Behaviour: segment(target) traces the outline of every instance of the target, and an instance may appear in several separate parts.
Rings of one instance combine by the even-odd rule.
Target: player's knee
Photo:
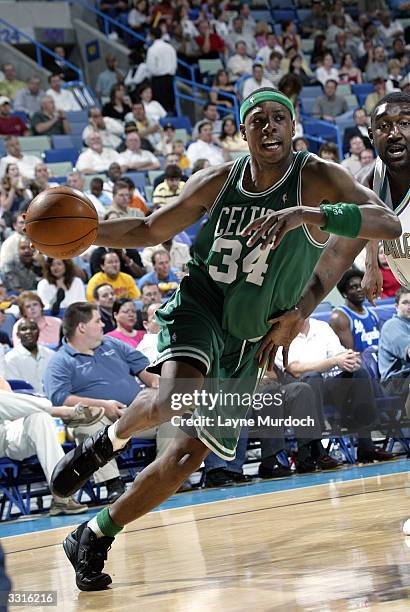
[[[162,458],[165,464],[172,467],[174,472],[178,474],[183,473],[188,475],[200,467],[201,463],[210,452],[208,448],[201,442],[197,439],[185,436],[180,438],[176,438]]]

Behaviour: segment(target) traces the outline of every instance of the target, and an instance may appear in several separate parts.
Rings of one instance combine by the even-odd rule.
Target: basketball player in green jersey
[[[96,244],[116,248],[156,245],[195,223],[207,212],[210,220],[199,233],[189,272],[174,295],[158,312],[160,327],[158,341],[159,357],[151,368],[161,374],[159,390],[143,390],[117,422],[89,439],[68,454],[55,468],[52,487],[57,494],[66,496],[79,488],[91,474],[118,453],[132,435],[194,409],[194,428],[186,421],[165,453],[141,472],[127,492],[109,508],[103,510],[88,523],[81,525],[64,540],[64,549],[75,570],[77,586],[84,591],[105,589],[112,581],[103,571],[104,561],[115,536],[126,525],[166,500],[199,465],[211,450],[227,460],[233,459],[240,428],[233,420],[245,417],[249,404],[230,405],[220,391],[252,392],[258,376],[258,367],[271,359],[278,345],[287,347],[304,321],[335,284],[369,238],[397,238],[401,229],[397,217],[369,190],[359,185],[340,167],[305,152],[293,153],[294,111],[290,100],[272,88],[255,91],[241,104],[241,135],[249,144],[250,156],[196,173],[188,182],[176,203],[165,207],[143,220],[125,219],[101,223]],[[203,385],[209,393],[196,400]],[[212,391],[215,402],[210,410]],[[273,241],[273,248],[262,247]]]

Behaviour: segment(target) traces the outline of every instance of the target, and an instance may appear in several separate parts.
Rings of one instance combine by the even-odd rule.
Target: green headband
[[[251,109],[260,103],[267,101],[274,101],[279,103],[285,106],[289,111],[293,120],[295,119],[295,115],[294,108],[292,103],[286,96],[279,92],[266,90],[256,93],[248,97],[242,104],[240,108],[240,119],[241,123],[244,123],[245,116]]]

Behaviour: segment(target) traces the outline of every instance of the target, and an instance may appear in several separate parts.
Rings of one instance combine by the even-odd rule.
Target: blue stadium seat
[[[71,135],[57,135],[51,136],[52,147],[55,149],[60,149],[75,148],[81,150],[83,147],[83,143],[81,135],[75,135],[69,134]]]
[[[273,21],[272,15],[270,11],[267,9],[263,10],[252,10],[252,16],[255,20],[256,21],[263,21],[267,23],[269,23]]]
[[[77,122],[79,123],[72,123],[70,124],[71,130],[71,134],[75,136],[81,136],[85,128],[86,126],[87,128],[87,123],[83,123]]]
[[[311,115],[313,111],[313,108],[317,98],[316,97],[314,98],[300,98],[301,105],[302,109],[301,109],[303,114],[304,113],[308,115]]]
[[[273,9],[294,9],[295,7],[293,1],[294,0],[271,0],[270,4]]]
[[[44,152],[44,163],[55,163],[59,162],[70,161],[74,167],[76,163],[79,156],[79,151],[75,148],[61,148],[55,149],[48,150]]]
[[[33,386],[31,384],[24,380],[20,379],[7,379],[7,381],[14,392],[15,391],[20,391],[24,390],[33,392],[34,390]]]
[[[301,99],[310,98],[315,98],[322,95],[323,94],[323,90],[321,86],[319,85],[314,85],[310,86],[304,86],[301,91],[300,95]]]
[[[351,87],[352,93],[356,95],[356,96],[363,95],[367,95],[375,91],[374,86],[372,83],[362,83],[360,84],[352,84]]]
[[[192,131],[192,126],[190,120],[186,117],[183,116],[179,117],[168,117],[168,116],[159,120],[162,127],[164,125],[167,123],[171,123],[176,129],[181,128],[183,128],[187,130],[190,135]]]
[[[136,188],[137,187],[140,191],[144,192],[145,186],[147,181],[145,172],[128,172],[124,174],[124,176],[130,178],[133,182]]]
[[[13,111],[12,116],[16,117],[20,117],[28,126],[30,120],[29,116],[26,112],[22,111]]]
[[[5,147],[4,140],[3,138],[0,138],[0,157],[1,157],[6,155],[6,151]]]
[[[272,12],[272,15],[275,22],[281,22],[289,20],[292,21],[296,21],[297,19],[297,15],[295,9],[287,8],[289,9],[283,9],[275,10],[275,8]]]
[[[86,110],[83,110],[79,111],[69,111],[65,113],[66,116],[70,124],[75,123],[87,124],[88,122],[88,111]]]

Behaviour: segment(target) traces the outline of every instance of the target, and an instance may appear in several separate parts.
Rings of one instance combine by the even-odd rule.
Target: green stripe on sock
[[[111,519],[108,508],[105,508],[99,512],[96,516],[97,523],[99,528],[103,535],[113,538],[124,528],[120,527]]]

